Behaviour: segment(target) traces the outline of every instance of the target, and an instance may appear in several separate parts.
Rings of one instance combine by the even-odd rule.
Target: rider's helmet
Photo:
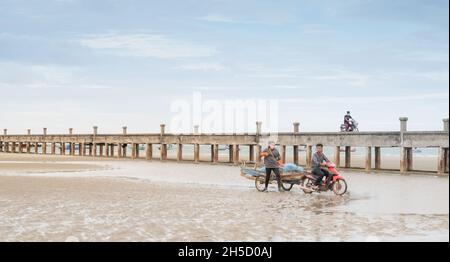
[[[350,111],[347,111],[347,114],[350,114]]]

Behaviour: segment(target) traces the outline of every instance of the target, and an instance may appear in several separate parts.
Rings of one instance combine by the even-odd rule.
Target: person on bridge
[[[344,122],[346,130],[346,131],[350,131],[353,127],[353,123],[352,125],[351,120],[353,120],[353,119],[350,114],[350,111],[347,111],[346,115],[344,117]]]
[[[313,156],[312,161],[312,174],[316,176],[317,179],[315,181],[314,188],[316,189],[321,185],[323,177],[327,176],[327,186],[331,175],[330,174],[327,170],[322,167],[326,166],[326,162],[330,162],[323,152],[323,144],[318,143],[316,146],[316,151]]]
[[[265,185],[263,192],[267,192],[269,181],[270,181],[271,173],[274,172],[276,176],[279,193],[283,191],[282,187],[281,182],[280,168],[282,167],[281,158],[279,151],[275,148],[275,143],[273,142],[269,142],[268,147],[261,153],[260,157],[264,157],[264,163],[266,172]]]

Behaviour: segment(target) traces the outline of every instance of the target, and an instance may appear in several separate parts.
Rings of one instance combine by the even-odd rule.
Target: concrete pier
[[[259,156],[263,148],[267,147],[267,142],[273,138],[274,134],[262,133],[262,122],[256,122],[256,132],[240,134],[206,134],[198,132],[200,128],[196,126],[191,134],[170,134],[165,132],[165,124],[160,124],[160,132],[155,134],[130,134],[124,125],[120,134],[104,134],[98,133],[98,127],[94,125],[92,134],[75,134],[74,129],[70,128],[68,134],[48,134],[47,128],[43,128],[43,134],[33,134],[29,128],[24,135],[9,134],[7,128],[3,129],[3,133],[0,137],[0,152],[11,153],[57,154],[68,155],[112,157],[153,160],[153,146],[157,146],[160,152],[159,160],[164,161],[168,160],[168,145],[176,147],[176,161],[183,161],[185,145],[193,146],[193,162],[198,163],[203,162],[220,163],[219,153],[220,147],[225,147],[228,152],[228,163],[238,164],[243,160],[252,163],[261,164]],[[443,129],[439,131],[408,131],[407,126],[408,117],[400,117],[400,131],[378,132],[301,132],[299,122],[293,123],[293,132],[280,132],[276,134],[278,147],[283,161],[285,163],[288,150],[294,150],[292,155],[294,163],[299,163],[299,147],[306,147],[306,168],[311,168],[312,153],[316,143],[322,143],[326,147],[334,147],[333,161],[339,166],[351,169],[352,148],[360,147],[365,148],[365,163],[363,167],[367,172],[382,169],[381,162],[382,148],[391,148],[395,147],[400,149],[400,156],[399,171],[403,173],[414,171],[413,154],[414,148],[437,148],[439,153],[437,164],[437,174],[447,174],[449,169],[449,156],[448,119],[443,119]],[[209,147],[210,155],[205,159],[200,158],[200,148]],[[240,148],[248,148],[248,155],[242,156]],[[140,156],[140,149],[143,145],[145,149],[145,158]],[[127,153],[127,145],[132,148],[131,157]],[[344,162],[341,161],[341,150],[344,150]],[[47,147],[50,146],[50,153]]]

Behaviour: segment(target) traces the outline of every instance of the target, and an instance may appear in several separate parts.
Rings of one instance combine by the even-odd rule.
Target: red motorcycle
[[[339,173],[336,168],[335,164],[330,162],[326,162],[326,167],[329,173],[330,178],[324,177],[324,178],[318,188],[314,187],[316,180],[317,182],[317,177],[311,174],[307,174],[303,182],[300,186],[306,194],[310,194],[313,192],[325,192],[331,190],[337,195],[344,195],[347,191],[347,184],[344,178]],[[327,179],[330,179],[329,183],[327,183]]]

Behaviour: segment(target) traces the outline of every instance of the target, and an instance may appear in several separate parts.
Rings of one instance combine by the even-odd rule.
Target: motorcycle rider
[[[282,187],[281,182],[280,168],[282,167],[281,161],[281,157],[279,152],[275,147],[275,143],[273,142],[269,142],[268,147],[261,153],[260,157],[264,157],[264,163],[266,171],[265,186],[263,192],[267,192],[268,186],[270,179],[271,173],[274,172],[276,176],[277,183],[279,192],[283,191]]]
[[[314,184],[313,189],[318,189],[318,188],[321,184],[323,177],[327,176],[327,184],[328,184],[331,174],[326,169],[322,168],[325,167],[327,162],[330,162],[323,152],[323,144],[320,144],[320,143],[316,145],[316,151],[313,156],[312,161],[312,174],[316,176],[317,178]]]
[[[350,114],[350,111],[347,111],[346,115],[344,117],[344,122],[346,130],[347,131],[353,131],[353,123],[352,125],[351,120],[353,120],[353,119]]]

